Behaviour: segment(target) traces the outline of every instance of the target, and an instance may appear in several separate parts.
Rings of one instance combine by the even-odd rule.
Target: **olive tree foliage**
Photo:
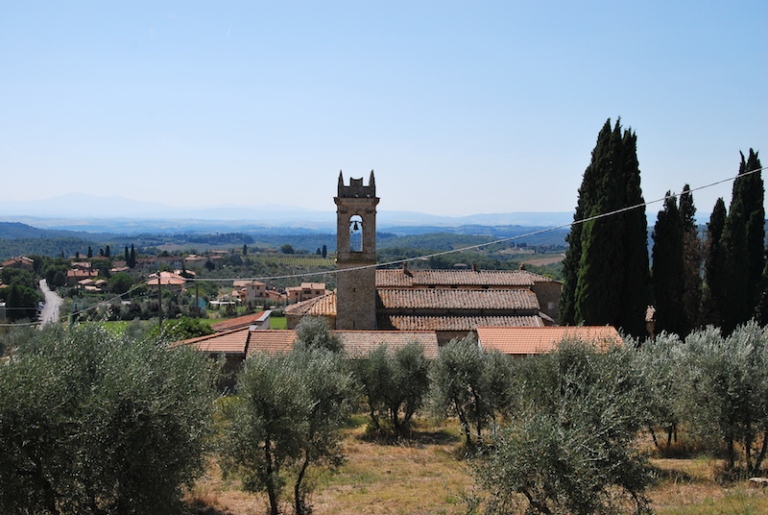
[[[497,352],[487,354],[480,347],[472,334],[463,339],[454,339],[442,349],[431,370],[431,397],[433,408],[438,415],[457,416],[464,433],[466,446],[471,448],[473,433],[477,443],[482,443],[482,431],[495,420],[497,414],[509,406],[511,372],[507,357]]]
[[[0,513],[98,514],[172,513],[179,509],[183,487],[190,484],[203,470],[203,456],[213,404],[210,367],[204,357],[186,348],[170,349],[149,340],[128,341],[94,326],[80,326],[68,330],[49,326],[18,348],[8,361],[0,367],[0,485]]]
[[[360,385],[368,405],[372,430],[379,432],[385,430],[389,426],[397,436],[408,436],[413,416],[424,405],[429,389],[429,362],[424,355],[423,347],[416,343],[410,343],[393,351],[385,345],[381,345],[372,351],[364,358],[355,359],[352,363],[354,376]]]
[[[343,349],[343,344],[338,336],[333,333],[327,321],[323,318],[317,317],[305,316],[296,327],[296,346],[303,348],[325,349],[334,352],[341,352]]]
[[[649,402],[645,405],[647,412],[647,425],[656,447],[660,447],[656,433],[656,428],[662,428],[666,433],[666,447],[678,441],[678,427],[680,423],[680,396],[685,375],[680,368],[683,361],[684,344],[678,335],[670,333],[663,332],[655,338],[647,340],[636,349],[637,354],[636,359],[637,365],[647,382]]]
[[[554,353],[526,359],[517,369],[519,398],[516,411],[510,414],[510,421],[495,432],[492,442],[477,459],[474,470],[479,482],[491,495],[487,513],[508,513],[525,505],[526,513],[559,514],[623,513],[627,502],[633,504],[636,514],[648,511],[648,501],[644,494],[651,478],[646,456],[640,453],[635,443],[636,434],[644,421],[643,411],[637,408],[646,395],[643,377],[632,362],[630,351],[622,348],[603,354],[580,343],[564,343]]]
[[[223,450],[225,469],[240,474],[245,490],[267,493],[271,515],[280,513],[280,501],[288,480],[293,479],[294,510],[296,514],[308,513],[307,496],[312,489],[306,477],[310,466],[338,466],[343,460],[340,431],[350,411],[351,401],[356,395],[355,384],[350,373],[346,371],[341,356],[324,349],[302,349],[277,356],[259,352],[248,359],[238,379],[238,394],[230,412],[230,423],[227,430]]]
[[[718,329],[709,328],[693,333],[686,338],[678,372],[683,377],[680,395],[680,411],[693,438],[699,443],[714,451],[725,450],[727,471],[743,470],[751,475],[759,472],[768,450],[768,333],[753,322],[737,328],[730,336],[724,338]]]

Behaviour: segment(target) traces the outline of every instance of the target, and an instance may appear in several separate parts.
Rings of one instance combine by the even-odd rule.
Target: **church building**
[[[304,316],[323,316],[336,330],[434,331],[441,345],[456,337],[463,337],[481,327],[541,327],[554,325],[557,318],[557,305],[562,284],[549,278],[523,270],[506,271],[469,269],[463,270],[410,270],[406,263],[399,269],[376,269],[376,209],[380,199],[376,195],[375,178],[372,170],[367,186],[362,179],[351,178],[347,186],[340,171],[338,181],[338,193],[334,200],[337,207],[337,290],[323,296],[289,306],[285,311],[289,329],[295,327]]]

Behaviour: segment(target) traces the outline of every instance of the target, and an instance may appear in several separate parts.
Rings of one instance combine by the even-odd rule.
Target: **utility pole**
[[[159,331],[162,335],[162,323],[163,319],[162,304],[162,300],[161,277],[161,273],[162,272],[158,271],[158,300],[159,322]]]

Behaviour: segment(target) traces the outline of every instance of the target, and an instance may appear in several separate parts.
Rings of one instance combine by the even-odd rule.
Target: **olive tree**
[[[738,328],[727,338],[722,337],[719,330],[710,328],[692,333],[686,338],[680,372],[684,379],[681,394],[681,412],[693,437],[700,443],[715,451],[725,448],[727,470],[733,470],[742,455],[747,473],[758,473],[768,450],[768,379],[768,335],[765,330],[752,322]]]
[[[338,336],[332,332],[328,322],[323,318],[317,317],[305,316],[296,327],[296,346],[302,348],[325,349],[334,352],[341,352],[343,349],[343,344]]]
[[[646,397],[644,383],[627,350],[617,350],[604,354],[580,344],[564,344],[552,354],[526,359],[516,371],[521,375],[518,385],[521,397],[517,402],[520,409],[510,415],[510,422],[496,431],[492,444],[477,458],[475,471],[480,483],[491,495],[488,513],[506,513],[524,503],[528,513],[561,513],[584,514],[617,512],[628,498],[638,512],[645,512],[649,504],[643,493],[651,480],[646,457],[638,452],[635,439],[643,420],[638,404]]]
[[[280,513],[280,500],[288,478],[293,477],[294,511],[297,515],[307,512],[306,496],[312,489],[306,480],[309,467],[325,465],[332,468],[340,464],[343,457],[341,447],[341,429],[349,413],[355,392],[351,374],[345,371],[341,356],[324,349],[303,349],[280,355],[258,353],[250,357],[238,378],[237,399],[231,409],[231,423],[227,430],[224,447],[224,465],[226,469],[239,473],[243,479],[243,486],[246,490],[267,492],[271,515]]]
[[[429,362],[425,356],[423,347],[416,343],[411,343],[397,349],[391,350],[385,345],[380,345],[363,358],[355,360],[353,364],[355,377],[361,385],[368,404],[372,427],[376,430],[383,430],[382,419],[387,420],[396,435],[405,437],[409,433],[413,416],[424,405],[429,389]]]
[[[458,418],[464,433],[467,447],[472,446],[472,426],[477,441],[482,442],[482,430],[495,419],[496,414],[508,405],[509,388],[511,376],[506,357],[497,352],[487,353],[480,348],[474,337],[470,335],[463,339],[454,339],[442,349],[431,370],[431,379],[433,408],[440,416],[450,415]]]
[[[83,326],[66,330],[54,327],[46,328],[20,347],[0,369],[0,485],[0,513],[89,514],[171,513],[179,509],[182,488],[192,482],[204,468],[203,455],[212,407],[211,372],[204,356],[184,348],[171,349],[150,340],[129,341],[94,326]]]

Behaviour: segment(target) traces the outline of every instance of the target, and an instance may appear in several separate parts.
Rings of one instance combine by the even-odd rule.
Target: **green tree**
[[[750,148],[749,157],[746,161],[742,153],[738,178],[734,181],[731,202],[722,237],[728,277],[725,293],[723,329],[727,334],[743,323],[755,316],[760,294],[761,277],[765,264],[764,230],[765,214],[763,205],[764,189],[761,173],[761,165],[757,154]]]
[[[425,357],[421,344],[411,343],[392,351],[385,345],[380,345],[364,358],[358,359],[353,363],[355,377],[361,386],[368,404],[372,428],[378,431],[385,429],[382,420],[386,420],[396,435],[405,437],[409,434],[412,417],[423,405],[429,390],[429,363]]]
[[[106,245],[105,250],[105,257],[111,257],[111,252],[110,245]]]
[[[337,353],[343,352],[343,344],[337,335],[332,332],[325,318],[307,316],[302,319],[300,323],[296,326],[296,346],[309,349],[323,349]]]
[[[681,301],[684,292],[683,261],[683,234],[682,219],[678,210],[676,198],[668,190],[664,204],[663,210],[658,213],[657,220],[652,236],[654,241],[653,254],[652,278],[656,307],[656,332],[666,331],[674,333],[684,337],[687,333],[684,323],[684,307]]]
[[[569,324],[582,323],[593,325],[612,324],[624,329],[627,333],[640,336],[644,334],[644,316],[650,285],[647,248],[647,224],[645,218],[636,148],[636,135],[630,130],[622,131],[619,119],[612,130],[609,119],[600,131],[590,164],[585,171],[575,215],[575,222],[587,221],[573,225],[568,241],[569,246],[564,263],[564,285],[561,299],[562,321]],[[634,206],[638,207],[607,216],[600,216]]]
[[[128,264],[129,268],[135,268],[136,264],[136,252],[134,246],[134,244],[131,244],[130,252],[129,255]]]
[[[88,246],[87,254],[87,258],[91,259],[93,256],[93,251],[91,247],[92,246]]]
[[[231,424],[228,429],[224,451],[226,468],[242,475],[244,488],[250,491],[266,491],[269,501],[271,515],[280,513],[279,502],[290,471],[294,473],[294,510],[298,515],[309,511],[305,501],[309,488],[305,482],[308,468],[312,465],[336,466],[341,463],[340,430],[348,414],[354,391],[351,375],[345,371],[341,357],[329,351],[309,349],[278,355],[257,353],[249,358],[238,380],[238,397],[231,409]]]
[[[692,330],[700,325],[701,321],[702,297],[702,288],[701,267],[704,256],[695,216],[696,210],[689,184],[685,184],[679,199],[679,212],[682,224],[682,243],[683,263],[682,280],[683,284],[682,301],[684,318],[683,333],[685,336]]]
[[[133,285],[134,281],[131,275],[124,272],[120,272],[109,278],[108,283],[108,287],[111,292],[116,294],[121,295],[129,291]]]
[[[481,349],[472,335],[462,339],[454,339],[442,349],[431,370],[430,378],[433,406],[439,415],[452,415],[458,418],[464,432],[466,447],[472,447],[472,429],[474,426],[474,435],[478,442],[482,442],[482,430],[495,419],[495,414],[507,404],[510,374],[504,371],[508,368],[500,355],[488,354]]]
[[[211,334],[214,332],[210,325],[205,323],[199,319],[186,317],[182,317],[168,320],[164,322],[161,329],[159,325],[154,325],[147,333],[148,337],[159,339],[170,342],[174,342]]]
[[[724,446],[727,470],[734,470],[741,455],[746,473],[757,475],[768,450],[768,382],[768,335],[754,321],[739,327],[724,339],[719,330],[712,328],[692,333],[684,342],[678,372],[683,379],[679,394],[682,415],[689,431],[700,445],[706,446],[718,454]]]
[[[285,244],[280,247],[281,252],[284,254],[294,254],[294,248],[289,244]]]
[[[492,502],[487,513],[509,513],[520,504],[527,505],[526,513],[552,514],[557,513],[586,514],[618,512],[628,502],[633,503],[638,513],[646,511],[649,503],[643,493],[652,480],[646,457],[637,450],[636,435],[645,418],[639,400],[646,397],[642,376],[632,364],[632,352],[623,349],[603,354],[579,343],[564,343],[555,353],[527,359],[517,370],[523,377],[518,381],[519,409],[510,415],[510,422],[498,430],[490,447],[477,458],[474,469],[480,484],[491,494]]]
[[[324,244],[321,249],[321,255],[324,260],[327,256],[327,246]]]
[[[41,298],[37,291],[22,284],[18,283],[12,283],[2,295],[5,299],[6,303],[6,318],[11,322],[15,322],[23,320],[35,320],[37,315],[37,306]]]
[[[243,244],[242,251],[243,256],[245,256],[249,253],[248,252],[247,244]]]
[[[169,349],[149,340],[127,341],[95,326],[82,326],[70,330],[49,326],[20,348],[14,358],[0,367],[0,488],[0,509],[3,513],[92,514],[119,513],[173,513],[179,511],[182,487],[190,484],[204,469],[203,451],[213,404],[209,367],[204,356],[189,349]]]
[[[722,198],[718,198],[711,214],[707,227],[706,251],[704,265],[704,283],[702,297],[702,319],[703,325],[712,325],[716,327],[723,327],[724,323],[725,309],[724,304],[727,297],[727,286],[728,274],[726,268],[726,251],[722,239],[726,218],[726,211],[725,204]]]

